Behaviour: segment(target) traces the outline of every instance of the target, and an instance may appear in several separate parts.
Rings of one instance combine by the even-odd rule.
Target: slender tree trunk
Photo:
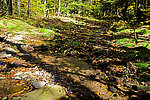
[[[61,5],[61,0],[59,0],[58,9],[58,17],[60,15],[60,11]]]
[[[127,21],[126,13],[128,6],[128,2],[125,3],[125,8],[121,11],[123,15],[123,19]]]
[[[53,13],[56,13],[56,6],[55,5],[56,1],[54,0],[54,8]]]
[[[135,0],[135,14],[137,15],[139,3],[139,0]]]
[[[66,9],[67,17],[69,13],[68,9],[69,5],[69,0],[67,0]]]
[[[89,0],[89,6],[92,6],[92,0]],[[90,12],[90,10],[88,10],[88,15]]]
[[[146,0],[143,0],[143,4],[145,10],[146,8]]]
[[[12,0],[5,0],[7,1],[8,11],[8,15],[13,15],[13,9],[12,4]]]
[[[81,13],[81,6],[79,6],[78,14],[80,15]],[[79,4],[83,3],[82,2],[82,0],[79,0]]]
[[[148,7],[149,3],[149,0],[146,0],[146,9],[149,9],[149,5]],[[146,13],[149,13],[147,11],[149,10],[146,10]]]
[[[44,12],[46,17],[48,17],[48,8],[47,10],[46,5],[47,1],[45,0],[44,1]]]
[[[12,0],[10,0],[10,15],[13,15],[13,5]]]
[[[21,17],[21,10],[20,6],[21,4],[21,0],[17,0],[17,6],[18,12],[18,16]]]
[[[28,12],[28,17],[32,17],[32,0],[28,0],[28,11],[27,14]]]
[[[116,7],[116,14],[118,17],[119,14],[118,7]]]
[[[1,0],[0,1],[0,9],[2,7],[1,4]]]
[[[69,0],[67,0],[67,2],[66,9],[68,15],[69,2]]]
[[[135,31],[135,26],[134,28],[134,35],[136,45],[138,42],[137,38],[138,40],[137,36],[138,37]]]
[[[44,1],[45,7],[45,14],[48,19],[49,16],[49,9],[47,7],[47,0]]]
[[[31,7],[30,12],[30,17],[32,17],[32,0],[30,0],[30,9]]]

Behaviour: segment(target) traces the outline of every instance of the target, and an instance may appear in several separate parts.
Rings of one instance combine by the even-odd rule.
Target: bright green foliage
[[[150,7],[149,9],[148,5],[143,5],[141,0],[139,0],[139,3],[135,2],[137,0],[80,0],[61,0],[60,15],[63,16],[75,14],[79,14],[78,13],[80,9],[81,13],[79,13],[83,16],[93,16],[96,18],[101,18],[106,17],[115,16],[116,18],[121,15],[121,17],[123,20],[125,16],[126,17],[125,20],[132,26],[130,27],[134,27],[138,25],[137,21],[139,20],[139,15],[137,15],[138,10],[140,10],[142,14],[141,15],[142,20],[144,20],[146,24],[150,22],[150,19],[148,19],[150,15]],[[21,0],[21,16],[27,16],[29,12],[29,9],[31,14],[32,12],[32,16],[45,17],[46,13],[46,10],[49,9],[49,15],[57,15],[58,7],[58,0],[32,0],[29,5],[29,2],[30,0]],[[13,5],[13,10],[14,14],[18,14],[17,4],[17,0],[14,0]],[[1,0],[1,4],[4,4],[3,9],[4,9],[6,5],[6,1],[5,0]],[[136,9],[136,6],[138,6],[138,9]],[[123,10],[125,10],[124,14],[123,11]],[[140,9],[139,7],[140,5]],[[2,7],[1,8],[2,10]]]

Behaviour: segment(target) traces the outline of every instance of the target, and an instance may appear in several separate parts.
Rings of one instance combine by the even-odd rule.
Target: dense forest
[[[149,100],[150,96],[150,0],[0,0],[0,100],[116,100]]]
[[[34,16],[43,17],[48,17],[48,15],[69,16],[73,14],[77,14],[83,16],[93,16],[100,19],[100,18],[109,16],[122,18],[126,20],[131,19],[135,19],[138,21],[148,21],[149,15],[149,8],[150,4],[149,3],[150,1],[148,0],[40,0],[33,0],[35,1],[29,0],[1,0],[0,8],[1,10],[1,16],[5,14],[6,11],[8,11],[8,14],[11,15],[16,15],[20,17],[21,16],[26,16],[30,17]]]

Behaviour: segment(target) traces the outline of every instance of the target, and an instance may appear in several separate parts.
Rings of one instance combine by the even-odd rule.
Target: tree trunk
[[[21,4],[21,0],[17,0],[17,6],[18,12],[18,16],[21,17],[21,10],[20,6]]]
[[[135,14],[137,15],[138,12],[139,0],[135,0]]]
[[[138,37],[135,31],[135,26],[134,28],[134,35],[136,45],[138,42],[137,38],[138,40],[137,36]]]
[[[1,7],[1,0],[0,1],[0,9]]]
[[[13,5],[12,0],[10,0],[10,15],[13,15]]]
[[[123,15],[123,19],[127,21],[126,13],[128,6],[128,2],[125,3],[125,8],[121,11]]]
[[[45,7],[45,14],[48,19],[49,16],[49,9],[47,7],[47,0],[44,1]]]
[[[28,0],[28,18],[30,15],[30,0]]]
[[[12,4],[12,0],[5,0],[7,1],[8,11],[8,15],[13,15],[13,9]]]
[[[30,17],[32,17],[32,0],[30,0],[30,9],[31,7],[30,12]]]
[[[81,13],[81,6],[79,6],[78,14],[80,15]],[[79,0],[79,4],[82,3],[82,0]]]
[[[53,13],[56,13],[56,6],[55,5],[56,1],[54,0],[54,8]]]
[[[61,0],[59,0],[58,9],[58,17],[60,14],[60,10],[61,4]]]
[[[69,13],[68,10],[69,4],[69,0],[67,0],[66,9],[67,17]]]

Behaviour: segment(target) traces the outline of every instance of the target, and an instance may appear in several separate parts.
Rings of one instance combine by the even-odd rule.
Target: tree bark
[[[21,17],[21,7],[20,9],[21,4],[21,0],[17,0],[17,6],[18,12],[18,16]]]
[[[80,15],[81,13],[81,6],[79,6],[78,14]],[[82,0],[79,0],[79,4],[82,3]]]
[[[47,8],[47,0],[44,1],[45,7],[45,15],[48,19],[49,15],[49,8]]]
[[[123,19],[127,21],[126,13],[128,6],[128,2],[125,3],[125,8],[121,11],[123,15]]]
[[[32,7],[31,9],[32,5],[32,0],[28,0],[28,17],[32,17]]]
[[[30,0],[28,0],[28,18],[30,15]]]
[[[139,0],[135,0],[135,14],[137,15],[138,12]]]
[[[13,15],[13,9],[12,4],[12,0],[6,0],[8,8],[8,15]]]
[[[54,8],[53,13],[56,14],[56,6],[55,5],[56,1],[54,0]]]
[[[69,0],[67,0],[66,9],[67,17],[68,15],[69,12],[68,11],[69,4]]]
[[[0,1],[0,9],[1,7],[1,0]]]
[[[47,0],[44,0],[44,8],[45,16],[48,17],[49,13],[49,9],[47,7]]]
[[[32,17],[32,0],[30,0],[30,9],[31,7],[30,12],[30,17]]]
[[[59,0],[58,9],[58,17],[60,14],[60,10],[61,4],[61,0]]]

